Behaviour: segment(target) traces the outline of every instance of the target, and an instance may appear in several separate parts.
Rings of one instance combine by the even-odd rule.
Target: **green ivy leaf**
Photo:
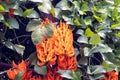
[[[85,43],[88,44],[88,38],[85,36],[80,36],[77,40],[77,42],[81,43]]]
[[[80,5],[78,1],[71,1],[75,7],[79,10],[80,10]]]
[[[72,70],[73,80],[80,80],[77,74],[73,71]],[[80,75],[79,74],[79,76],[80,76]]]
[[[89,65],[87,69],[90,69],[87,71],[90,71],[89,74],[97,74],[101,73],[106,72],[104,68],[102,67],[104,66],[98,65],[94,65],[96,66],[91,65],[90,67]]]
[[[54,28],[53,24],[49,23],[47,24],[43,27],[44,33],[45,31],[45,36],[49,38],[51,38],[54,32]]]
[[[73,71],[72,70],[73,80],[82,80],[81,76],[82,78],[82,74],[81,70],[77,69],[75,72]]]
[[[14,80],[22,80],[22,77],[24,73],[24,71],[21,71],[16,75]]]
[[[100,44],[98,44],[98,45],[92,48],[89,52],[92,53],[100,52],[101,53],[106,53],[110,52],[111,54],[112,50],[108,45]]]
[[[117,6],[120,4],[120,0],[114,0],[114,5]]]
[[[8,22],[4,21],[3,22],[6,27],[9,27],[10,26]]]
[[[107,19],[108,15],[107,12],[105,13],[103,14],[105,15],[101,15],[102,20],[103,18],[103,22]]]
[[[40,28],[37,29],[32,32],[31,38],[32,36],[32,41],[35,45],[42,41],[45,35],[45,32]]]
[[[29,60],[32,65],[36,65],[37,63],[37,54],[36,53],[32,53],[31,55],[30,53]]]
[[[12,4],[13,4],[17,2],[19,0],[11,0],[9,1],[11,5]]]
[[[28,25],[27,23],[26,31],[31,32],[29,31],[33,31],[39,28],[40,28],[40,20],[36,19],[31,19],[33,20],[29,21]]]
[[[47,70],[46,66],[40,66],[36,65],[35,64],[34,69],[38,74],[43,74],[43,75],[47,74]]]
[[[120,37],[120,32],[119,32],[115,35],[118,37]]]
[[[98,34],[94,34],[90,39],[90,41],[89,39],[90,44],[96,45],[101,42],[101,39],[99,35]]]
[[[112,12],[112,19],[114,20],[118,20],[118,9],[116,8],[114,8]]]
[[[6,40],[8,41],[3,42],[3,46],[4,45],[8,48],[12,50],[15,50],[14,45],[11,41],[10,43],[10,40]]]
[[[19,25],[18,21],[14,18],[9,18],[8,20],[7,18],[8,25],[9,23],[9,28],[11,29],[15,29],[13,28],[18,29],[19,29]]]
[[[92,37],[94,34],[93,30],[92,32],[90,28],[87,28],[85,31],[85,33],[87,37]]]
[[[54,32],[54,28],[52,24],[50,23],[47,24],[43,27],[42,28],[38,28],[33,31],[31,37],[32,35],[32,40],[35,45],[42,41],[43,38],[46,37],[51,38]]]
[[[2,4],[1,4],[5,10],[4,11],[4,12],[8,12],[10,7],[8,7],[10,6],[6,4],[5,1],[2,1]]]
[[[91,17],[86,17],[84,20],[84,22],[86,26],[91,25],[92,25],[92,21]]]
[[[116,68],[118,67],[109,61],[104,61],[106,62],[102,63],[103,66],[107,72],[110,71],[118,69]]]
[[[0,11],[5,11],[5,9],[1,4],[0,7]]]
[[[92,10],[93,13],[97,11],[97,9],[95,5],[94,7],[93,5]]]
[[[39,18],[40,17],[38,13],[34,10],[31,10],[33,11],[26,16],[29,18]]]
[[[22,57],[25,49],[25,46],[20,45],[16,44],[14,46],[16,52],[22,55]]]
[[[119,22],[117,23],[111,24],[111,29],[117,29],[118,28],[119,30],[120,26],[120,23]]]
[[[90,50],[88,47],[84,47],[84,56],[89,56]]]
[[[106,60],[107,60],[109,61],[105,61],[109,64],[109,68],[106,69],[106,71],[110,71],[118,69],[119,66],[119,70],[120,69],[119,65],[120,66],[119,60],[120,62],[119,58],[118,60],[113,53],[107,53],[109,54],[104,53],[103,56],[104,56]],[[114,64],[113,65],[113,63],[114,63]]]
[[[79,61],[78,60],[78,64],[84,65],[88,65],[88,57],[84,56],[86,57],[81,57]]]
[[[99,23],[103,22],[103,19],[100,17],[95,15],[93,16]]]
[[[110,4],[110,5],[114,5],[114,0],[106,0],[106,2]]]
[[[80,51],[76,48],[74,48],[74,52],[77,57],[80,53]],[[81,54],[82,54],[82,53],[81,52]]]
[[[19,6],[18,2],[14,2],[10,4],[6,6],[8,6],[8,8],[17,9],[19,8]],[[9,2],[11,2],[10,0]]]
[[[61,76],[66,78],[69,79],[73,79],[72,75],[72,71],[68,70],[58,70],[60,71],[56,71],[61,74]]]
[[[4,20],[4,17],[1,13],[0,16],[0,22]]]
[[[30,14],[33,10],[33,8],[29,9],[27,9],[23,12],[23,16],[26,17],[29,15],[30,15]]]
[[[22,16],[23,14],[23,10],[20,8],[19,8],[15,10],[14,15],[17,15]]]
[[[84,3],[83,3],[81,7],[81,10],[84,11],[88,11],[89,9],[88,4]]]
[[[55,12],[54,7],[51,7],[50,14],[52,14],[53,17],[55,17]]]
[[[90,76],[90,80],[97,80],[101,79],[105,77],[104,74],[100,73],[96,74],[93,75],[95,76]]]
[[[66,22],[68,24],[74,25],[73,21],[70,17],[66,16],[63,15],[62,17]]]
[[[5,41],[3,41],[2,44],[6,46],[8,48],[15,51],[19,54],[23,55],[25,48],[24,46],[16,44],[15,45],[9,40]]]
[[[106,25],[104,28],[100,28],[97,30],[96,31],[101,37],[105,39],[106,37],[106,33],[109,33],[113,31],[109,28],[105,28],[107,27]],[[102,27],[102,25],[100,26]]]
[[[63,11],[59,8],[54,8],[54,13],[52,10],[51,14],[55,16],[54,17],[58,18],[59,20],[61,17],[60,13]]]
[[[67,0],[61,0],[60,2],[56,4],[56,7],[60,8],[62,10],[71,10],[71,9],[69,5]]]
[[[73,21],[75,25],[80,26],[81,25],[78,19],[76,19]]]
[[[82,29],[78,29],[76,33],[76,34],[83,35],[84,35],[84,31]]]
[[[97,11],[95,12],[106,14],[107,10],[103,8],[101,9],[97,9]]]
[[[50,1],[48,0],[49,1],[44,1],[41,3],[39,3],[38,8],[39,10],[45,13],[48,13],[49,15],[51,8],[52,10],[52,5]]]
[[[102,64],[105,69],[106,69],[110,66],[109,65],[107,61],[103,61]]]

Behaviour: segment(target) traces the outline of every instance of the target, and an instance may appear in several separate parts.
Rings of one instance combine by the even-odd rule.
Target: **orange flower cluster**
[[[20,64],[16,65],[14,61],[12,62],[13,68],[8,70],[7,73],[7,74],[10,79],[14,79],[17,74],[21,71],[27,72],[26,71],[28,64],[27,62],[26,64],[26,62],[22,60],[22,62]]]
[[[37,63],[39,64],[37,65],[41,65],[39,66],[43,65],[48,62],[49,63],[53,65],[56,64],[57,56],[61,55],[65,55],[70,57],[74,57],[74,53],[73,42],[73,38],[72,31],[69,29],[67,24],[60,22],[60,26],[54,26],[54,33],[52,37],[53,38],[44,38],[43,41],[36,45],[37,55],[37,56],[39,60]],[[42,24],[43,26],[43,23],[46,24],[47,24],[52,21],[50,21],[47,19],[46,18],[45,22],[43,22]]]
[[[22,62],[17,65],[16,65],[14,61],[12,63],[13,67],[7,71],[7,74],[9,78],[10,79],[14,80],[16,76],[19,72],[23,71],[22,80],[40,80],[42,79],[38,76],[33,76],[32,78],[32,71],[28,71],[27,68],[29,64],[29,62],[26,62],[22,60]]]
[[[59,55],[58,58],[57,62],[58,66],[57,65],[58,70],[76,70],[76,57],[74,56],[72,57],[64,55]]]
[[[63,55],[59,55],[58,58],[57,62],[58,60],[57,65],[58,66],[54,65],[56,66],[50,66],[50,63],[47,67],[48,72],[45,76],[44,74],[44,79],[42,80],[64,80],[64,78],[60,76],[60,74],[56,71],[61,70],[76,70],[76,65],[73,64],[76,64],[76,57],[74,56],[75,57],[70,57]]]
[[[105,76],[105,78],[99,80],[118,80],[118,72],[116,71],[111,71],[109,72],[108,72],[104,74]]]
[[[73,40],[73,35],[71,30],[70,30],[68,25],[60,21],[60,26],[58,26],[54,24],[53,23],[54,27],[54,33],[52,37],[51,38],[47,38],[45,37],[40,43],[36,45],[37,55],[38,59],[37,64],[40,66],[42,66],[46,64],[49,65],[55,66],[53,70],[53,67],[49,67],[48,70],[48,74],[46,75],[45,76],[44,80],[63,80],[63,78],[59,76],[61,75],[56,72],[59,70],[73,70],[75,71],[77,67],[76,66],[76,57],[74,53]],[[47,18],[40,26],[42,26],[52,22]]]
[[[57,73],[57,68],[55,67],[56,68],[50,67],[50,65],[47,66],[48,72],[47,74],[43,76],[43,80],[63,80],[63,78],[59,75],[61,74]]]

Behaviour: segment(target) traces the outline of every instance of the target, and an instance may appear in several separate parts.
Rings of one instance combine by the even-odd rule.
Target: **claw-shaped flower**
[[[43,40],[43,41],[36,45],[37,55],[37,56],[39,60],[38,62],[37,60],[37,64],[41,66],[45,64],[46,63],[50,63],[48,64],[55,65],[56,63],[57,57],[60,55],[65,55],[70,57],[74,56],[73,40],[73,36],[72,32],[69,28],[68,24],[64,23],[61,21],[60,22],[60,26],[54,26],[54,33],[52,37],[53,38],[46,38],[46,36]],[[49,22],[50,22],[48,19],[48,17],[41,25],[45,24],[44,25]]]

